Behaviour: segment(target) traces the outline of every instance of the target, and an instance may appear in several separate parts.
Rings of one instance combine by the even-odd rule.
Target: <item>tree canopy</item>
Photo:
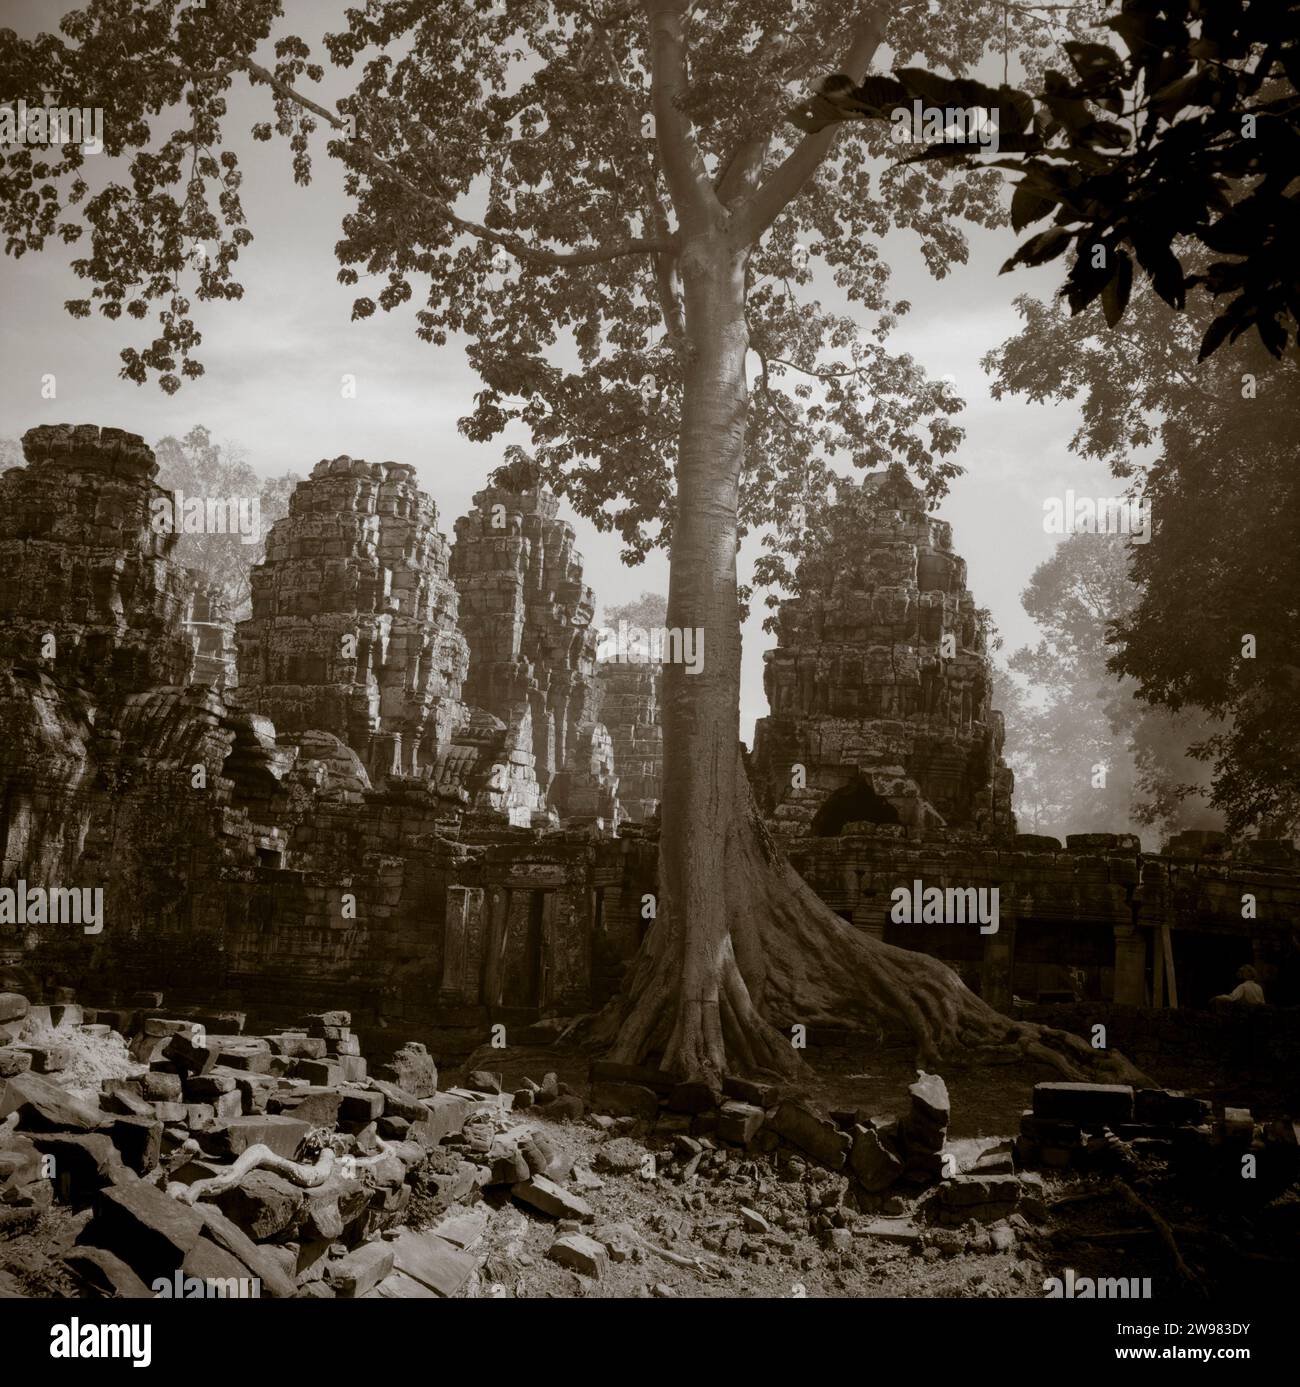
[[[1124,49],[1088,38],[1062,42],[1071,72],[1048,67],[1038,87],[1016,90],[914,68],[868,78],[860,85],[838,79],[792,118],[806,129],[845,119],[884,119],[917,100],[946,110],[981,107],[995,113],[999,136],[988,164],[1021,172],[1010,211],[1017,231],[1050,217],[1052,224],[1024,242],[1003,268],[1042,264],[1074,250],[1064,292],[1074,313],[1099,298],[1111,327],[1124,315],[1138,266],[1166,304],[1182,309],[1189,289],[1202,285],[1223,307],[1205,326],[1198,355],[1202,358],[1253,328],[1268,351],[1279,356],[1300,330],[1300,281],[1292,248],[1300,236],[1300,209],[1294,184],[1300,172],[1300,12],[1299,0],[1125,0],[1102,24]],[[911,157],[921,160],[972,160],[978,140],[938,142]],[[1189,245],[1226,257],[1184,266]]]

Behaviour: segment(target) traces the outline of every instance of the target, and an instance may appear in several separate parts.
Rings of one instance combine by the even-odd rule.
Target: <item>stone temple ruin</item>
[[[495,472],[448,543],[411,467],[341,457],[319,463],[274,527],[251,581],[252,614],[236,628],[150,523],[156,463],[140,437],[109,429],[56,427],[28,431],[24,464],[0,475],[0,868],[0,1296],[429,1298],[589,1293],[673,1296],[718,1279],[784,1296],[793,1280],[838,1295],[846,1279],[983,1257],[945,1284],[1024,1295],[1030,1255],[1058,1264],[1062,1229],[1048,1190],[1072,1173],[1144,1180],[1163,1165],[1170,1187],[1257,1209],[1293,1185],[1300,1160],[1292,1119],[1258,1121],[1246,1107],[1129,1083],[1037,1083],[1016,1135],[954,1137],[946,1081],[919,1071],[894,1115],[852,1105],[823,1115],[797,1087],[729,1073],[718,1082],[592,1058],[584,1088],[556,1031],[615,994],[647,928],[641,902],[655,890],[661,747],[658,666],[597,662],[593,598],[556,499],[519,463]],[[1084,1032],[1100,1020],[1141,1065],[1193,1060],[1206,1071],[1294,1074],[1297,1036],[1284,1007],[1226,1019],[1172,1008],[1200,1003],[1249,957],[1277,999],[1300,895],[1294,848],[1185,834],[1155,856],[1121,835],[1019,836],[979,616],[951,537],[899,469],[889,469],[829,510],[782,613],[749,773],[771,829],[822,898],[859,929],[945,958],[991,1001]],[[999,928],[892,921],[890,893],[911,883],[1001,892]],[[888,1067],[898,1049],[814,1023],[818,1064],[855,1044]],[[1274,1278],[1282,1238],[1263,1242],[1260,1277]],[[465,1060],[459,1084],[438,1071],[446,1053]]]
[[[252,614],[233,631],[212,595],[173,559],[174,538],[150,527],[156,463],[141,438],[109,428],[42,426],[24,436],[25,464],[0,475],[0,552],[9,579],[0,593],[0,886],[102,888],[104,929],[91,935],[65,924],[0,919],[0,966],[22,970],[37,990],[54,981],[113,995],[163,987],[202,1006],[345,1007],[377,1024],[479,1032],[497,1020],[526,1024],[594,1009],[615,993],[643,935],[642,896],[654,890],[661,751],[658,666],[597,662],[593,597],[558,502],[520,462],[496,471],[448,539],[411,466],[333,458],[298,486],[252,577]],[[1252,961],[1271,993],[1298,986],[1286,970],[1300,913],[1300,863],[1293,845],[1188,833],[1151,855],[1126,835],[1077,835],[1065,841],[1017,833],[979,614],[948,524],[932,517],[900,467],[888,468],[829,508],[765,661],[770,713],[758,726],[750,769],[760,803],[801,873],[842,917],[890,942],[939,954],[1000,1009],[1024,1002],[1174,1006],[1203,1003]],[[890,892],[913,884],[999,890],[998,930],[892,922]]]

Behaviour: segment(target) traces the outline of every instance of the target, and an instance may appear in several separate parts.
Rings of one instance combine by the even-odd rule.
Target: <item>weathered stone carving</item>
[[[952,551],[951,526],[926,514],[924,498],[897,463],[858,487],[844,488],[797,572],[799,595],[781,604],[777,648],[766,653],[765,684],[772,712],[756,728],[754,773],[765,808],[787,833],[833,834],[850,821],[897,824],[917,832],[941,828],[1003,838],[1015,833],[1010,806],[1013,776],[1001,758],[1002,716],[990,708],[991,670],[975,600],[967,588],[965,562]]]

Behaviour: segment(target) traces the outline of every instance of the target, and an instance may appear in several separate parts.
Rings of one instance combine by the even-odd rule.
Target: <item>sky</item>
[[[241,303],[196,304],[206,374],[169,398],[153,382],[140,387],[118,378],[120,348],[146,340],[145,324],[69,318],[62,303],[90,291],[68,268],[79,249],[55,245],[19,261],[0,256],[0,438],[14,438],[41,422],[110,425],[142,435],[150,443],[202,423],[217,440],[241,444],[248,462],[263,474],[307,473],[318,460],[340,455],[413,464],[439,509],[441,528],[449,535],[509,442],[528,442],[514,433],[483,446],[460,436],[456,420],[469,412],[477,382],[456,339],[438,349],[414,337],[413,307],[357,322],[349,320],[356,289],[337,284],[333,249],[348,200],[318,131],[312,185],[293,186],[286,143],[255,144],[241,132],[270,114],[265,97],[237,84],[228,136],[244,171],[243,202],[255,240],[241,255],[236,275],[246,290]],[[1072,407],[993,399],[979,359],[1019,328],[1012,299],[1023,292],[1047,299],[1059,283],[1059,264],[1001,276],[996,271],[1019,239],[1008,229],[991,232],[970,226],[970,260],[936,283],[922,262],[917,237],[893,232],[884,258],[895,268],[891,296],[912,302],[889,346],[912,353],[932,376],[950,375],[967,406],[960,418],[967,436],[956,458],[965,469],[937,511],[954,525],[954,548],[968,560],[969,583],[978,603],[989,608],[1009,650],[1036,637],[1018,595],[1059,539],[1042,532],[1043,502],[1072,488],[1080,495],[1103,496],[1116,489],[1103,467],[1075,459],[1067,449],[1078,420]],[[657,553],[636,569],[619,562],[620,541],[561,507],[573,525],[599,609],[667,588],[667,559]],[[766,713],[761,654],[774,640],[763,631],[760,596],[743,636],[741,735],[751,743],[754,719]],[[286,0],[290,27],[319,49],[316,36],[340,24],[345,0]],[[33,0],[0,0],[0,21],[26,36],[50,27],[69,6]],[[825,304],[851,310],[827,277],[814,286]],[[758,536],[750,536],[739,558],[744,582],[759,551]],[[357,376],[356,399],[341,398],[340,376]],[[42,376],[56,375],[56,399],[41,398]],[[343,91],[326,77],[324,101]]]

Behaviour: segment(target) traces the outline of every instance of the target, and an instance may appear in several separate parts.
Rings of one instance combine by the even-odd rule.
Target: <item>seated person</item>
[[[1231,1003],[1255,1006],[1264,1004],[1265,1000],[1263,990],[1258,981],[1258,974],[1252,966],[1244,965],[1236,972],[1240,983],[1231,993],[1214,997],[1210,1001],[1216,1005],[1225,1005]]]

